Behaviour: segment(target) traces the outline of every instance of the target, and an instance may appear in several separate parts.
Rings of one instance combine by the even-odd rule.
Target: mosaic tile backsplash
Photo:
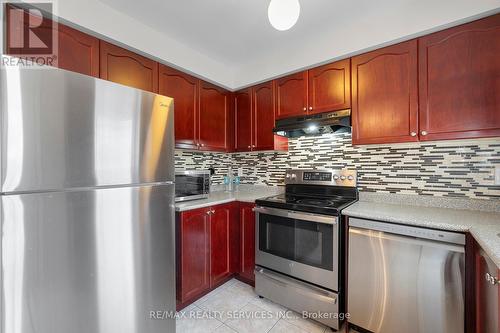
[[[176,169],[199,169],[214,167],[216,172],[213,178],[213,184],[221,184],[230,165],[235,171],[241,168],[243,172],[241,180],[243,184],[276,185],[283,185],[285,170],[291,168],[355,168],[358,172],[358,184],[360,191],[473,198],[500,200],[500,186],[494,186],[494,166],[500,167],[500,139],[463,140],[383,145],[352,146],[350,133],[344,134],[328,134],[321,136],[289,139],[289,152],[266,152],[225,154],[221,153],[206,153],[183,151],[176,151]]]

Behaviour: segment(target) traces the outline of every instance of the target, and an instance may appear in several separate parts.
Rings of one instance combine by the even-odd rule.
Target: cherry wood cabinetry
[[[254,283],[255,279],[254,273],[255,263],[255,214],[254,209],[255,205],[251,203],[240,203],[240,217],[241,239],[240,268],[239,277],[247,282]]]
[[[346,59],[308,70],[308,113],[312,114],[343,109],[351,108],[350,59]]]
[[[288,141],[286,138],[275,135],[274,134],[273,130],[275,122],[275,91],[273,82],[266,82],[253,87],[252,99],[253,105],[253,120],[254,126],[253,130],[254,136],[252,150],[256,151],[269,150],[288,150]]]
[[[240,239],[239,205],[235,203],[229,203],[181,212],[177,216],[176,254],[177,260],[177,298],[178,308],[181,308],[215,288],[239,271]]]
[[[276,119],[280,119],[307,114],[307,88],[308,82],[307,71],[304,71],[283,77],[275,80],[276,90]]]
[[[234,266],[232,263],[233,256],[231,252],[234,248],[234,244],[237,240],[233,239],[231,236],[235,234],[234,229],[236,228],[238,211],[237,210],[237,204],[230,204],[220,205],[211,207],[210,224],[210,256],[211,260],[210,279],[210,288],[216,287],[221,282],[235,272],[231,270]]]
[[[174,98],[175,126],[175,140],[177,148],[192,149],[197,149],[198,137],[198,128],[199,92],[199,80],[187,74],[163,65],[159,65],[159,94]]]
[[[244,151],[251,151],[254,140],[254,133],[256,125],[253,119],[252,97],[253,91],[252,87],[244,90],[236,92],[234,95],[235,105],[235,150],[239,152]],[[274,123],[274,116],[271,122]]]
[[[351,84],[350,59],[346,59],[280,78],[275,80],[276,84],[276,119],[291,117],[351,108]]]
[[[428,35],[419,39],[419,58],[420,140],[433,140],[500,136],[500,13],[487,18]]]
[[[481,333],[500,332],[500,285],[498,281],[500,277],[500,270],[486,254],[480,249],[478,244],[475,254],[475,303],[476,307],[475,314],[475,322],[476,328],[475,333]]]
[[[57,38],[57,42],[52,45],[58,49],[53,52],[56,56],[50,64],[56,67],[96,77],[99,77],[99,39],[84,33],[60,23],[55,22],[45,18],[37,29],[37,36],[43,40],[49,39],[53,36]],[[6,54],[14,55],[18,54],[9,46],[16,45],[25,45],[24,32],[28,29],[24,29],[29,23],[31,18],[42,19],[36,15],[25,12],[24,15],[6,15],[7,21],[7,33]],[[6,5],[6,11],[16,10],[22,13],[23,9],[10,5]],[[26,44],[26,48],[22,50],[22,55],[30,51]]]
[[[418,125],[418,93],[417,70],[417,40],[412,40],[353,57],[351,61],[352,71],[352,136],[353,144],[388,143],[410,141],[417,141]]]
[[[199,150],[230,151],[232,146],[230,141],[231,135],[230,131],[235,130],[231,125],[231,117],[229,104],[230,94],[228,91],[209,83],[202,81],[200,85],[199,136]]]
[[[235,126],[235,151],[242,151],[286,150],[288,149],[288,139],[273,134],[273,130],[275,122],[275,104],[274,83],[270,81],[240,91],[235,93],[235,115],[236,119]]]
[[[180,218],[178,222],[176,242],[177,240],[177,301],[182,304],[204,293],[210,286],[210,208],[203,208],[187,211],[180,213]]]
[[[158,63],[152,60],[112,44],[100,40],[100,77],[103,79],[126,85],[151,92],[158,93]]]

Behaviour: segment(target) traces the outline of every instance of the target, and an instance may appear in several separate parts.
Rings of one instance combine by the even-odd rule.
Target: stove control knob
[[[296,174],[292,174],[291,177],[293,179],[297,178],[296,177]]]
[[[333,178],[334,180],[338,180],[339,178],[339,176],[338,175],[334,175]]]
[[[351,175],[350,175],[346,178],[351,181],[355,178]]]
[[[286,178],[289,179],[290,178],[290,174],[286,174]]]
[[[346,178],[344,175],[341,175],[340,178],[343,182]]]

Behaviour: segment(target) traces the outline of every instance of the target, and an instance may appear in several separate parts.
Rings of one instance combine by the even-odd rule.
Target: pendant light
[[[271,0],[268,9],[268,17],[271,24],[274,28],[280,31],[284,31],[289,29],[295,25],[299,17],[300,13],[300,5],[299,0]]]

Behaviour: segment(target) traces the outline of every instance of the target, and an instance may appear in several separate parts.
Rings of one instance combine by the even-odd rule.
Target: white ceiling
[[[132,0],[99,0],[102,2],[138,20],[163,33],[182,41],[209,56],[231,66],[243,66],[250,60],[265,53],[271,48],[278,47],[283,44],[295,44],[305,38],[316,35],[323,27],[341,24],[348,17],[344,14],[351,8],[350,1],[328,0],[301,0],[301,13],[299,21],[291,30],[284,32],[277,31],[269,24],[267,16],[268,0],[179,0],[175,1],[155,0],[140,1]],[[367,4],[375,1],[371,0],[357,0],[360,5]]]
[[[281,32],[272,28],[267,19],[268,0],[89,0],[85,1],[71,0],[59,0],[59,9],[62,17],[144,52],[232,89],[238,88],[321,63],[340,58],[393,41],[408,38],[437,28],[500,10],[500,0],[300,0],[301,13],[297,24],[289,31]],[[107,25],[100,20],[109,20]]]

